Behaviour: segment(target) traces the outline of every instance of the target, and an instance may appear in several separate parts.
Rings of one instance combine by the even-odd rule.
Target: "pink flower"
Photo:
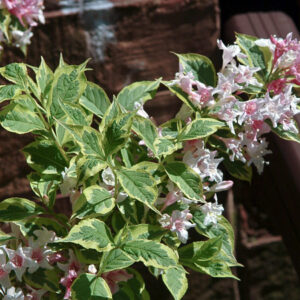
[[[296,39],[292,40],[292,33],[288,33],[285,39],[279,38],[278,38],[275,36],[270,36],[270,38],[271,42],[275,45],[274,60],[273,64],[275,65],[280,57],[282,56],[289,51],[298,51],[300,50],[300,46],[297,40]]]
[[[27,268],[32,266],[36,264],[35,263],[31,258],[32,249],[28,247],[22,247],[20,244],[16,251],[14,250],[6,248],[5,249],[9,259],[8,265],[10,269],[15,271],[17,279],[22,282],[22,277]]]
[[[222,70],[224,70],[224,69],[236,56],[240,54],[240,47],[237,45],[231,45],[227,47],[224,44],[221,40],[217,40],[217,45],[220,50],[223,50],[223,54],[222,57],[223,61]]]
[[[110,288],[112,294],[116,293],[119,289],[118,282],[120,282],[127,281],[133,277],[133,275],[128,273],[126,270],[122,269],[123,270],[115,270],[110,272],[104,273],[101,275],[102,277],[106,282]]]
[[[220,216],[221,216],[224,209],[223,206],[218,204],[217,200],[214,202],[216,203],[208,202],[200,207],[201,211],[205,214],[204,223],[205,226],[212,224],[216,225]]]
[[[38,20],[42,23],[45,23],[45,19],[42,11],[44,7],[43,4],[43,0],[2,0],[3,3],[9,11],[9,12],[17,17],[22,25],[25,26],[24,21],[24,20],[31,26],[36,26],[37,24],[36,20]]]
[[[69,256],[70,256],[68,264],[63,264],[59,263],[57,264],[60,269],[64,271],[65,271],[65,275],[62,279],[61,277],[60,283],[66,288],[66,291],[63,299],[69,299],[71,295],[71,288],[72,284],[76,278],[77,278],[80,273],[82,268],[80,263],[77,260],[75,256],[71,250],[69,250]]]
[[[227,181],[223,181],[219,183],[217,183],[210,187],[209,190],[211,192],[219,192],[229,190],[233,185],[234,184],[233,181],[229,180]]]
[[[0,279],[1,285],[7,288],[11,286],[11,283],[9,278],[9,274],[11,270],[11,268],[7,265],[6,260],[6,254],[4,248],[6,247],[4,246],[0,248]]]
[[[67,261],[67,259],[63,254],[62,252],[56,252],[51,254],[49,254],[47,260],[48,258],[48,262],[52,265],[58,262],[61,263],[63,263]]]
[[[27,285],[27,289],[31,291],[30,293],[25,296],[25,300],[41,300],[43,295],[48,291],[41,289],[38,290],[34,289],[31,287]]]
[[[176,202],[181,202],[187,204],[193,203],[194,201],[195,200],[191,200],[185,197],[184,196],[181,190],[171,182],[169,181],[167,185],[169,192],[166,196],[166,198],[160,198],[162,201],[159,202],[164,204],[162,208],[161,207],[161,212],[163,211],[169,206]]]
[[[242,147],[241,140],[232,138],[220,138],[222,137],[218,138],[223,141],[227,148],[227,149],[231,151],[231,153],[229,157],[231,161],[234,161],[235,159],[239,160],[243,162],[246,162],[246,159],[244,158],[243,151]]]
[[[193,216],[192,215],[189,211],[188,209],[187,209],[183,211],[175,210],[172,212],[172,216],[167,215],[169,214],[164,214],[159,221],[163,228],[169,229],[170,231],[175,232],[179,239],[182,243],[186,243],[188,238],[188,231],[186,231],[190,228],[195,227],[195,224],[190,223],[189,220],[191,220]]]
[[[24,300],[24,296],[23,291],[19,288],[16,289],[15,287],[10,287],[10,288],[6,290],[5,297],[4,295],[3,300]]]
[[[276,94],[280,94],[282,92],[286,85],[287,79],[285,78],[280,78],[278,79],[273,81],[268,84],[268,88],[267,91],[270,92],[268,91],[273,91],[275,95]]]

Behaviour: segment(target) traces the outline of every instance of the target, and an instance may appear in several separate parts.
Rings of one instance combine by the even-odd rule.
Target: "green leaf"
[[[202,118],[194,120],[190,123],[179,133],[178,138],[179,141],[190,140],[202,138],[211,135],[215,132],[220,128],[224,126],[224,123],[214,119],[208,118]]]
[[[220,260],[216,260],[212,259],[214,260],[203,261],[195,263],[191,268],[199,272],[218,278],[233,278],[239,280],[237,277],[233,275],[230,269],[226,263],[224,261]]]
[[[186,124],[180,119],[172,119],[160,125],[161,129],[161,133],[162,137],[172,139],[176,139],[178,135],[179,131],[181,131],[182,126]],[[186,105],[182,105],[185,107],[186,107]]]
[[[23,198],[19,198],[15,197],[16,198],[9,198],[1,202],[0,203],[0,222],[15,221],[20,220],[33,216],[44,213],[44,212],[43,208],[39,206],[35,203],[29,200]]]
[[[114,97],[114,99],[106,111],[102,119],[101,123],[99,127],[99,131],[102,133],[105,129],[108,124],[114,119],[115,119],[122,113],[120,108],[117,102]]]
[[[34,131],[45,131],[45,127],[42,121],[37,114],[19,104],[13,103],[10,105],[6,106],[4,110],[0,114],[0,120],[1,124],[6,130],[20,134],[26,133]]]
[[[34,231],[37,230],[41,230],[44,228],[43,227],[50,231],[51,231],[55,232],[57,236],[65,236],[68,232],[67,228],[62,225],[56,221],[56,220],[45,217],[41,217],[37,216],[39,217],[32,217],[28,219],[16,221],[14,221],[15,224],[19,226],[20,230],[25,237],[34,236]]]
[[[55,143],[49,140],[39,140],[30,144],[23,148],[23,152],[30,167],[39,172],[45,174],[59,174],[67,167],[67,163],[59,150],[55,144]]]
[[[125,144],[129,136],[132,122],[132,114],[122,114],[117,117],[117,118],[112,120],[106,127],[103,134],[103,138],[102,142],[103,146],[106,156],[111,155],[119,151]]]
[[[143,104],[148,100],[149,100],[155,97],[156,92],[160,84],[160,80],[156,80],[158,81],[146,81],[136,82],[128,86],[127,86],[121,90],[117,97],[117,102],[127,111],[133,111],[136,109],[135,105],[136,103]]]
[[[0,12],[0,28],[1,30],[4,34],[6,38],[9,42],[10,37],[9,30],[9,26],[11,21],[11,17],[12,15],[5,9],[1,9]]]
[[[115,200],[109,191],[96,185],[94,185],[85,189],[80,197],[78,198],[73,207],[73,214],[72,218],[80,218],[80,219],[89,217],[90,218],[92,217],[103,216],[110,212],[114,208],[115,204]]]
[[[222,236],[218,236],[220,237],[212,238],[206,241],[202,241],[194,242],[183,247],[179,248],[178,253],[179,251],[180,262],[182,262],[185,266],[185,263],[188,267],[190,264],[198,263],[196,262],[210,260],[216,256],[220,252],[222,245]]]
[[[222,241],[222,245],[220,254],[222,254],[222,259],[227,262],[228,266],[241,266],[237,262],[234,256],[234,234],[233,229],[230,223],[222,215],[220,218],[216,226],[211,225],[207,226],[204,225],[204,220],[205,216],[202,211],[198,210],[193,213],[193,219],[196,225],[196,229],[198,232],[211,239],[221,237]]]
[[[132,128],[137,135],[143,140],[148,148],[154,153],[156,153],[156,148],[155,150],[154,143],[155,141],[158,137],[157,129],[153,123],[150,119],[147,119],[137,116],[134,119]]]
[[[73,137],[76,142],[80,147],[82,154],[86,155],[90,157],[94,157],[100,160],[104,161],[105,157],[104,152],[102,148],[101,136],[99,132],[93,128],[86,126],[74,126],[65,124],[61,124]]]
[[[126,199],[117,204],[118,208],[122,215],[123,219],[125,219],[128,223],[137,224],[139,223],[139,219],[137,214],[136,201],[128,197]]]
[[[128,226],[126,233],[127,234],[128,232],[130,240],[135,240],[139,239],[148,240],[160,241],[162,237],[166,232],[161,226],[149,224],[137,224],[139,225],[134,225]]]
[[[72,243],[77,244],[87,249],[93,249],[99,252],[108,251],[114,247],[113,243],[113,239],[111,233],[109,229],[105,224],[105,223],[97,219],[87,219],[80,222],[71,229],[68,235],[64,238],[56,241],[56,243]]]
[[[141,240],[136,240],[125,242],[121,249],[126,252],[130,257],[136,261],[140,261],[143,262],[145,266],[152,266],[157,268],[166,269],[170,268],[177,265],[178,258],[171,248],[164,245],[155,241],[147,240],[139,239]]]
[[[107,166],[106,162],[100,159],[93,156],[82,156],[77,162],[77,170],[76,170],[78,177],[78,182],[80,183],[87,179],[88,178],[94,176]]]
[[[207,85],[212,86],[216,86],[217,78],[215,69],[213,64],[209,58],[205,56],[193,53],[188,53],[190,54],[176,54],[179,59],[179,61],[182,66],[185,73],[192,72],[192,75],[193,73],[195,79]]]
[[[0,244],[3,243],[7,242],[9,240],[14,239],[16,238],[12,236],[3,232],[4,231],[0,230]]]
[[[127,299],[132,300],[150,300],[150,296],[145,288],[145,283],[142,277],[135,269],[130,268],[126,269],[126,271],[134,276],[125,282],[121,282],[119,283],[120,289],[118,292],[113,295],[113,300],[123,300]]]
[[[41,57],[41,63],[39,67],[36,71],[36,81],[40,90],[42,97],[43,98],[47,97],[49,93],[51,86],[52,81],[53,83],[54,75],[52,71],[47,65],[43,57]]]
[[[182,143],[178,143],[172,140],[170,140],[166,138],[158,138],[157,140],[156,138],[154,145],[155,149],[155,153],[156,153],[158,157],[163,156],[161,155],[166,156],[171,154],[182,147]]]
[[[31,274],[28,272],[25,273],[23,277],[25,282],[32,287],[36,289],[44,289],[42,290],[58,293],[60,292],[59,283],[59,281],[61,277],[60,270],[56,268],[51,269],[47,269],[39,268],[37,271]]]
[[[72,299],[75,300],[80,300],[84,299],[89,300],[107,300],[112,299],[112,295],[109,287],[104,279],[93,274],[81,274],[74,282],[72,285],[71,289],[72,293]]]
[[[122,250],[118,248],[117,248],[110,251],[104,253],[102,258],[100,267],[102,272],[109,272],[115,270],[123,269],[128,267],[132,265],[135,261],[128,255]]]
[[[27,73],[27,69],[25,64],[21,63],[12,63],[4,67],[0,68],[0,73],[3,77],[9,81],[14,83],[21,87],[22,89],[27,90],[28,88],[27,83],[28,85]]]
[[[169,291],[170,291],[175,300],[180,300],[185,294],[187,290],[188,286],[188,282],[186,277],[186,273],[183,267],[177,267],[175,268],[170,268],[166,270],[165,271],[162,276],[162,278]]]
[[[0,103],[6,100],[12,100],[14,99],[22,93],[22,89],[17,85],[3,85],[5,86],[0,86]]]
[[[247,56],[248,57],[249,65],[253,67],[259,67],[261,70],[257,72],[264,79],[266,79],[271,69],[272,58],[272,54],[269,49],[260,47],[255,44],[255,41],[258,39],[255,37],[243,34],[236,34],[236,42]]]
[[[77,247],[73,250],[75,250],[75,254],[77,258],[79,261],[80,262],[84,264],[93,264],[98,265],[101,259],[102,255],[102,254],[93,249],[85,249],[81,247]]]
[[[186,196],[190,199],[201,201],[203,201],[202,194],[202,185],[201,181],[200,176],[196,173],[190,168],[182,162],[171,162],[166,164],[165,169],[171,181],[173,181]]]
[[[183,91],[180,87],[176,85],[171,81],[172,82],[163,82],[164,85],[175,95],[181,100],[182,100],[184,104],[185,104],[193,111],[197,111],[197,108],[189,98],[189,95]]]
[[[143,161],[139,163],[138,163],[133,166],[132,165],[132,170],[136,170],[138,171],[140,170],[145,171],[151,175],[155,180],[157,184],[161,183],[161,176],[162,176],[166,175],[163,168],[160,164],[153,162],[147,161]]]
[[[271,122],[268,119],[267,122],[271,127],[273,132],[278,136],[283,139],[300,143],[300,134],[289,131],[284,130],[282,124],[278,124],[276,128],[273,127]],[[293,120],[295,126],[298,128],[297,122]]]
[[[59,177],[60,176],[47,175],[43,175],[36,173],[30,173],[27,178],[29,179],[31,188],[37,196],[39,196],[42,201],[51,207],[53,207],[54,204],[56,199],[56,192],[58,188],[61,181]]]
[[[88,110],[99,117],[102,118],[110,105],[110,102],[108,97],[103,89],[99,86],[91,82],[87,82],[87,85],[85,90],[79,100],[79,103]]]
[[[126,193],[131,197],[141,202],[156,212],[158,212],[153,205],[157,198],[158,194],[156,183],[150,174],[144,171],[137,171],[130,169],[123,168],[122,170],[117,170],[117,178],[120,182],[121,185]]]
[[[86,126],[90,125],[92,120],[87,114],[79,105],[68,103],[64,103],[58,99],[59,105],[60,103],[61,108],[65,113],[69,120],[66,122],[65,123],[72,125],[79,125]]]
[[[226,169],[230,174],[232,176],[238,179],[246,181],[251,182],[252,178],[252,167],[242,162],[237,160],[233,162],[226,156],[225,156],[223,161],[222,162],[224,165]]]
[[[83,65],[75,66],[68,66],[64,65],[57,68],[54,74],[54,78],[49,93],[49,98],[47,104],[47,108],[48,112],[50,112],[52,117],[59,119],[65,115],[60,105],[60,102],[64,103],[66,102],[76,104],[83,93],[86,87],[86,78],[84,74],[86,63],[81,64]]]

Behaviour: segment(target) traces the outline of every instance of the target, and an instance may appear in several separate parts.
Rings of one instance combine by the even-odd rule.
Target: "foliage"
[[[262,173],[265,162],[264,155],[269,153],[264,134],[272,130],[281,137],[299,142],[299,134],[293,118],[299,111],[297,104],[299,100],[293,93],[293,85],[299,85],[299,43],[289,36],[285,39],[259,40],[253,37],[238,34],[237,44],[226,47],[220,40],[218,44],[223,51],[223,67],[217,75],[210,59],[196,54],[177,54],[182,67],[174,80],[168,82],[160,80],[137,82],[126,87],[110,101],[104,90],[96,84],[87,81],[85,74],[87,61],[80,65],[69,65],[62,60],[54,72],[42,61],[39,67],[32,67],[18,62],[1,68],[0,74],[11,83],[0,87],[0,101],[6,103],[0,113],[0,123],[6,130],[19,134],[32,133],[36,140],[22,149],[33,172],[27,177],[36,196],[32,199],[10,198],[0,202],[0,220],[11,229],[0,233],[0,293],[8,300],[10,296],[52,299],[150,299],[142,277],[135,268],[135,263],[140,262],[156,277],[160,276],[174,299],[182,299],[188,287],[188,270],[192,269],[215,277],[235,277],[229,268],[240,265],[234,257],[234,232],[230,224],[222,215],[223,207],[217,200],[217,193],[231,188],[234,182],[224,179],[219,164],[232,176],[241,180],[251,181],[253,164]],[[144,102],[154,98],[161,83],[183,101],[183,106],[175,118],[158,127],[143,109]],[[69,198],[72,203],[71,218],[56,211],[57,193]],[[196,230],[200,238],[190,241],[187,230]],[[35,78],[28,76],[28,69],[34,70]]]

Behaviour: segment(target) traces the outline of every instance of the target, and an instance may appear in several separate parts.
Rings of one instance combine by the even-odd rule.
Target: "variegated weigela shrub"
[[[290,34],[284,39],[279,38],[261,39],[239,34],[235,44],[227,47],[219,40],[219,48],[223,50],[223,67],[217,75],[210,59],[197,54],[179,54],[180,70],[174,80],[166,82],[161,80],[137,82],[127,86],[110,101],[102,88],[85,78],[86,62],[78,66],[66,64],[62,59],[53,73],[44,61],[37,67],[14,63],[0,68],[0,74],[11,83],[0,87],[0,102],[7,101],[0,114],[1,125],[9,131],[21,134],[31,132],[36,140],[22,149],[33,172],[28,177],[35,196],[30,199],[10,198],[0,202],[0,219],[3,231],[0,236],[0,291],[5,299],[150,299],[143,279],[135,266],[137,262],[144,264],[154,276],[160,277],[175,299],[181,299],[188,288],[187,276],[190,269],[216,277],[234,277],[230,268],[239,265],[234,256],[234,238],[232,226],[222,215],[223,207],[217,200],[217,193],[231,188],[233,181],[223,179],[224,170],[234,178],[251,181],[253,164],[260,174],[266,162],[264,156],[270,152],[265,134],[272,131],[283,138],[300,142],[298,129],[293,117],[299,111],[298,104],[299,100],[292,91],[300,82],[300,45]],[[184,103],[175,118],[159,126],[149,117],[143,106],[146,101],[153,99],[160,85],[165,86]],[[69,197],[73,207],[70,218],[56,210],[62,197]],[[199,233],[191,240],[187,234],[192,231]],[[35,74],[34,78],[28,75],[28,69]]]
[[[30,43],[30,40],[33,35],[32,28],[38,25],[38,22],[45,23],[45,18],[43,12],[44,7],[43,0],[0,0],[0,56],[2,52],[4,44],[11,46],[20,48],[22,52],[26,55],[27,51],[27,47]]]

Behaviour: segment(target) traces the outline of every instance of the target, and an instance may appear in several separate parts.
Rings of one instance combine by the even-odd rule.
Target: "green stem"
[[[61,146],[58,141],[55,133],[53,129],[54,128],[50,128],[50,133],[52,137],[55,144],[64,158],[67,163],[69,162],[69,160],[64,150]]]
[[[46,206],[47,213],[53,217],[58,223],[64,226],[67,226],[69,228],[71,227],[69,223],[66,222],[55,213],[53,209],[51,209]]]

